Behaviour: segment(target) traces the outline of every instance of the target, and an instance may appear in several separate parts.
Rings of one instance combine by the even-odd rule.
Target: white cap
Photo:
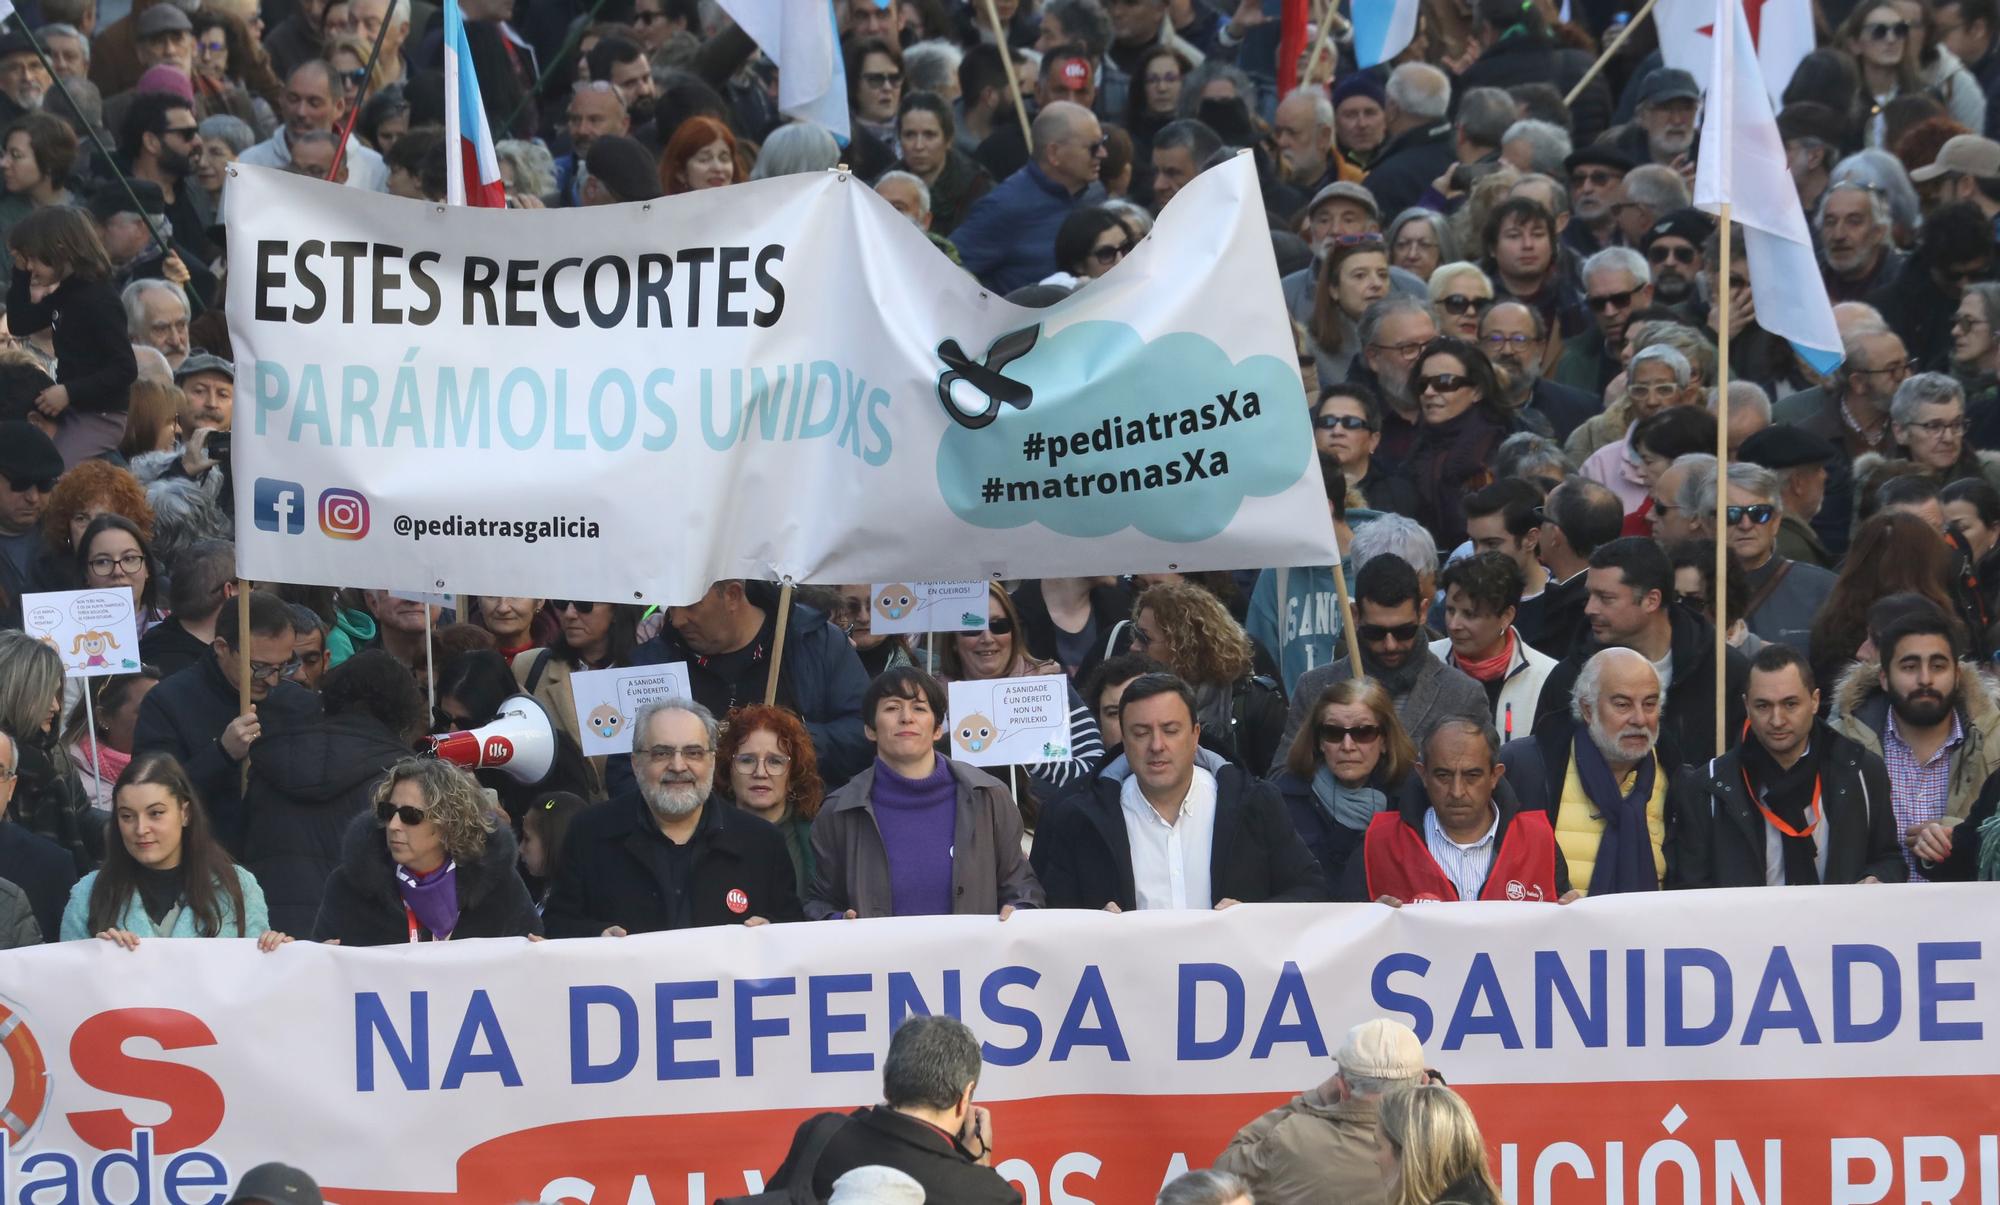
[[[924,1205],[926,1194],[921,1184],[904,1172],[889,1167],[871,1165],[852,1169],[836,1179],[827,1205]]]
[[[1339,1068],[1345,1074],[1373,1079],[1410,1079],[1422,1076],[1426,1070],[1424,1053],[1420,1041],[1414,1031],[1402,1023],[1386,1018],[1378,1018],[1354,1026],[1334,1058]]]

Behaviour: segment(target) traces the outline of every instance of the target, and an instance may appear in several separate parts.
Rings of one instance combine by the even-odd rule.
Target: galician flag
[[[506,197],[494,144],[474,70],[463,17],[458,0],[444,0],[445,131],[447,152],[447,200],[448,204],[500,208],[505,206]]]
[[[1815,49],[1816,40],[1811,0],[1744,0],[1743,10],[1758,63],[1774,107],[1781,104],[1782,94],[1805,55]],[[1716,38],[1715,17],[1713,0],[1659,0],[1653,16],[1665,65],[1688,71],[1705,90]]]
[[[846,78],[831,0],[718,0],[720,6],[778,67],[779,107],[784,114],[824,126],[845,146],[850,136]]]
[[[1714,0],[1716,34],[1703,113],[1694,196],[1695,207],[1714,214],[1729,203],[1733,220],[1742,226],[1758,326],[1790,341],[1799,355],[1819,373],[1829,373],[1843,360],[1842,345],[1771,106],[1742,7],[1743,0]]]
[[[1366,69],[1391,60],[1409,45],[1416,30],[1420,5],[1419,0],[1353,0],[1351,12],[1354,51],[1358,68]]]

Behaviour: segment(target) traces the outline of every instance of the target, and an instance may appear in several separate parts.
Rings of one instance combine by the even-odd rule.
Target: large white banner
[[[267,1158],[294,1162],[319,1176],[335,1203],[564,1201],[577,1205],[695,1205],[760,1186],[806,1115],[880,1100],[881,1059],[894,1023],[914,1010],[959,1014],[986,1044],[979,1098],[995,1108],[998,1169],[1022,1186],[1027,1205],[1120,1205],[1148,1201],[1169,1173],[1208,1164],[1243,1123],[1325,1077],[1348,1026],[1384,1014],[1412,1024],[1437,1068],[1474,1103],[1512,1205],[1558,1202],[1993,1203],[2000,1194],[2000,1045],[1993,1041],[2000,972],[1986,950],[2000,888],[1958,885],[1731,890],[1534,905],[1247,905],[1220,913],[1019,913],[1007,921],[967,917],[796,924],[564,942],[480,941],[367,950],[297,943],[262,955],[247,941],[146,941],[133,953],[94,940],[0,954],[0,1200],[134,1202],[133,1167],[143,1165],[155,1203],[215,1205],[221,1184]]]
[[[236,512],[240,569],[247,577],[298,582],[685,604],[722,577],[842,582],[1007,578],[1332,563],[1334,542],[1255,172],[1247,157],[1200,176],[1127,260],[1055,307],[1025,310],[985,291],[864,184],[841,172],[787,177],[641,204],[545,212],[451,208],[358,192],[279,172],[231,168],[229,318],[237,357]]]

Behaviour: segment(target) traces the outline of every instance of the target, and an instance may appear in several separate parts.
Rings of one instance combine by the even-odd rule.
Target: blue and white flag
[[[1353,30],[1353,46],[1358,67],[1366,69],[1391,60],[1410,44],[1416,30],[1420,5],[1419,0],[1353,0],[1351,15]]]
[[[779,108],[784,114],[828,128],[844,146],[850,137],[847,81],[833,9],[829,0],[719,0],[720,6],[779,68]]]
[[[1843,361],[1841,340],[1775,119],[1740,0],[1716,0],[1716,33],[1703,114],[1694,195],[1695,206],[1713,214],[1729,203],[1733,220],[1742,226],[1758,326],[1789,341],[1802,359],[1824,375]]]

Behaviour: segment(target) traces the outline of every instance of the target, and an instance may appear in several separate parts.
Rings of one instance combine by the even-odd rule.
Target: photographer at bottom
[[[981,1046],[970,1028],[950,1016],[910,1016],[894,1033],[884,1064],[884,1104],[863,1108],[849,1115],[819,1114],[801,1125],[783,1164],[773,1175],[766,1191],[790,1187],[800,1177],[809,1176],[814,1199],[826,1200],[836,1179],[856,1167],[885,1166],[904,1172],[922,1185],[926,1200],[961,1205],[1021,1205],[1021,1193],[992,1169],[993,1126],[988,1110],[971,1104],[982,1066]]]

